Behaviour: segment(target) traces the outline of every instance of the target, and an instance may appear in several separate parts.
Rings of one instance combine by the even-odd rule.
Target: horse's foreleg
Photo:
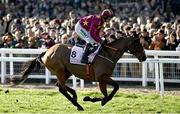
[[[81,108],[83,107],[79,105],[77,101],[68,94],[66,89],[65,89],[60,86],[59,87],[59,91],[70,101],[73,105],[77,107],[77,110],[82,111],[85,109]]]
[[[103,95],[106,97],[108,96],[107,91],[107,84],[105,83],[99,82],[99,87]]]
[[[109,77],[108,76],[104,76],[100,78],[102,78],[101,81],[103,81],[99,84],[101,84],[100,87],[102,94],[103,92],[104,98],[102,100],[101,105],[103,106],[109,101],[110,101],[118,90],[119,89],[119,85]],[[107,94],[106,84],[112,85],[113,87],[113,88],[112,92],[108,95]]]
[[[103,98],[101,104],[103,106],[109,101],[110,101],[118,90],[119,89],[119,85],[115,82],[111,82],[113,83],[108,83],[114,87],[113,91],[106,97]]]
[[[99,87],[104,96],[107,97],[107,88],[105,83],[100,82],[99,85]],[[86,96],[86,98],[85,96],[83,100],[85,101],[89,101],[94,102],[102,101],[102,98],[91,98],[88,96]]]

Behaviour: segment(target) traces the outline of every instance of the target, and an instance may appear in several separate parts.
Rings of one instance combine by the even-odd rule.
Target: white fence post
[[[73,74],[72,76],[73,84],[73,89],[76,90],[77,88],[77,83],[76,78]]]
[[[13,61],[11,61],[10,64],[10,75],[13,75],[14,74],[14,70]],[[9,57],[12,57],[13,59],[13,54],[11,53],[10,52]]]
[[[83,89],[84,87],[84,80],[82,79],[80,79],[80,88]]]
[[[163,63],[159,63],[160,65],[160,95],[163,96],[164,94],[164,83],[163,70]]]
[[[98,83],[96,82],[92,82],[93,85],[96,85]]]
[[[1,82],[2,84],[6,83],[6,61],[1,61]],[[2,52],[1,55],[1,57],[5,57],[6,55],[6,54]]]
[[[45,79],[45,83],[48,84],[50,83],[50,78],[51,74],[49,70],[46,68],[45,69],[45,77],[46,75]]]
[[[159,91],[159,63],[155,63],[155,79],[156,91]],[[155,55],[155,59],[158,59],[158,57],[159,56]]]
[[[143,62],[142,65],[142,86],[145,87],[147,86],[147,63]]]

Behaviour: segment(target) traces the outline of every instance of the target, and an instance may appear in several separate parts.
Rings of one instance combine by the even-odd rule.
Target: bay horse
[[[90,66],[90,78],[89,80],[97,82],[99,82],[99,86],[101,93],[105,96],[102,98],[92,98],[88,97],[88,96],[84,98],[84,101],[90,101],[92,102],[101,101],[101,105],[104,106],[107,102],[111,100],[117,91],[118,91],[119,87],[118,83],[114,81],[110,78],[117,62],[124,53],[128,51],[137,57],[140,62],[144,61],[146,60],[146,56],[143,48],[138,38],[128,37],[124,38],[120,38],[114,41],[101,47],[101,49],[98,54],[95,58],[93,62]],[[32,71],[34,69],[38,70],[39,68],[38,66],[44,65],[45,67],[49,69],[49,71],[57,76],[57,80],[58,80],[57,86],[59,87],[59,92],[61,93],[80,111],[84,110],[82,106],[77,102],[77,96],[76,91],[66,85],[67,80],[72,74],[82,79],[86,80],[86,65],[75,65],[70,63],[70,58],[71,48],[64,44],[56,44],[50,48],[45,52],[41,53],[39,56],[32,60],[27,63],[29,63],[27,68],[22,72],[22,76],[15,76],[11,78],[11,81],[16,85],[20,84],[20,83],[25,81],[28,77],[28,76]],[[113,88],[112,92],[109,95],[107,92],[107,84],[112,86]]]

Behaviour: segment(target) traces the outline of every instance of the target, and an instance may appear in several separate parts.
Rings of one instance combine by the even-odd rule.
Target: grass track
[[[82,101],[83,97],[87,95],[91,97],[95,96],[98,97],[103,95],[96,90],[77,90],[78,100],[78,101],[85,110],[85,111],[81,112],[77,111],[75,107],[61,94],[59,94],[57,89],[20,89],[4,88],[0,88],[0,113],[64,113],[93,113],[91,114],[100,113],[180,113],[180,96],[176,96],[170,95],[162,97],[160,97],[158,93],[150,93],[134,92],[120,91],[116,94],[114,98],[103,107],[100,104],[100,102],[95,103],[85,102]]]

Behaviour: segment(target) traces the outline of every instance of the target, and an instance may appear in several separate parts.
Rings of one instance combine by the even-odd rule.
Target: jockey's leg
[[[83,63],[87,64],[88,62],[88,56],[90,53],[89,52],[91,51],[89,51],[92,46],[91,43],[87,43],[87,44],[84,51],[81,61]]]

